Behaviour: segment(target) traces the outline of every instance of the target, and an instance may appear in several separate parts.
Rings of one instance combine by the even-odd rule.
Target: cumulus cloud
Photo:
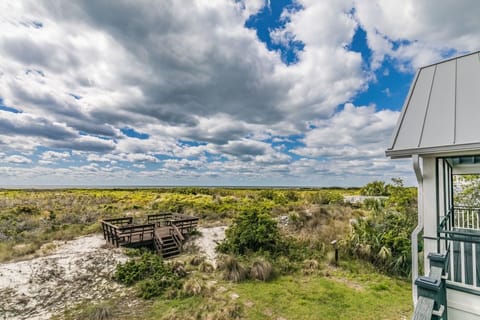
[[[43,153],[42,153],[40,157],[39,164],[43,164],[45,165],[52,164],[58,162],[64,161],[70,158],[71,154],[68,152],[63,152],[47,151]]]
[[[11,135],[16,135],[38,137],[52,139],[57,139],[61,140],[73,138],[79,135],[77,134],[63,124],[50,121],[43,117],[20,113],[13,113],[0,110],[0,134]]]
[[[401,69],[411,70],[440,60],[452,51],[460,53],[478,50],[480,43],[477,31],[480,27],[480,21],[478,17],[478,2],[474,0],[461,0],[453,2],[446,0],[428,0],[422,1],[408,0],[400,2],[396,2],[385,0],[361,1],[355,0],[355,14],[362,27],[366,30],[368,43],[374,53],[373,66],[378,67],[387,55],[397,60]]]
[[[28,158],[24,156],[18,155],[12,155],[7,157],[6,157],[2,160],[5,161],[6,163],[21,164],[29,164],[33,162]]]
[[[376,111],[375,106],[364,106],[356,107],[352,104],[346,104],[343,110],[339,112],[330,119],[326,120],[321,120],[317,123],[316,128],[308,132],[303,140],[305,147],[295,149],[291,151],[302,156],[315,157],[329,156],[350,158],[367,157],[382,157],[389,142],[399,114],[399,112],[388,110]]]
[[[245,134],[245,125],[256,124],[282,127],[293,121],[298,126],[312,115],[330,115],[338,103],[352,96],[363,84],[360,56],[341,47],[352,39],[356,23],[347,16],[348,5],[337,5],[337,1],[321,5],[305,3],[306,10],[290,14],[291,23],[286,27],[285,32],[298,34],[298,38],[306,44],[298,65],[288,67],[283,64],[277,52],[271,52],[258,40],[254,31],[244,27],[246,9],[251,14],[261,7],[261,2],[199,1],[192,0],[190,5],[173,1],[156,2],[142,1],[134,3],[122,1],[113,6],[107,1],[67,3],[24,2],[24,7],[8,5],[16,18],[21,19],[26,9],[44,24],[38,29],[21,27],[6,23],[11,35],[0,40],[0,50],[5,54],[4,63],[22,78],[4,77],[1,95],[13,105],[21,105],[26,112],[50,111],[48,115],[79,131],[106,136],[115,136],[114,128],[122,124],[150,123],[176,127],[193,128],[186,136],[199,131],[207,139],[213,139],[211,134],[204,134],[206,120],[220,123],[226,119],[241,124],[237,129],[225,132],[231,139]],[[328,10],[334,14],[317,29],[307,32],[305,26]],[[23,75],[30,68],[41,70],[42,76],[37,73]],[[335,38],[330,33],[320,32],[322,28],[335,29]],[[73,93],[82,99],[74,99],[67,93]],[[68,70],[59,70],[58,66],[66,66]],[[299,81],[307,76],[311,81]]]
[[[429,0],[420,2],[412,0],[396,3],[385,0],[365,1],[297,0],[298,10],[284,9],[281,27],[269,29],[274,44],[288,46],[294,41],[301,42],[304,49],[297,50],[295,63],[288,65],[282,60],[281,52],[270,50],[258,37],[254,29],[245,28],[246,21],[271,3],[263,0],[116,1],[114,6],[110,1],[40,1],[27,0],[0,3],[0,104],[22,111],[17,113],[0,110],[0,147],[4,154],[1,161],[38,158],[38,164],[75,163],[52,174],[47,165],[30,174],[18,165],[2,171],[0,177],[17,175],[40,182],[63,173],[74,181],[107,181],[113,183],[134,179],[149,181],[181,181],[193,183],[198,179],[213,182],[223,178],[231,183],[263,180],[278,184],[317,176],[341,176],[342,172],[361,177],[386,170],[403,173],[403,167],[384,160],[383,153],[398,116],[397,112],[350,104],[359,92],[366,90],[373,74],[387,58],[393,59],[399,69],[408,72],[420,65],[437,59],[452,51],[461,52],[477,48],[480,41],[475,33],[480,26],[474,10],[475,2],[464,0],[453,3]],[[365,63],[360,53],[348,49],[359,26],[366,31],[368,45],[372,52],[372,61]],[[125,128],[134,128],[145,135],[146,139],[135,139],[121,131]],[[365,170],[347,167],[365,165]]]

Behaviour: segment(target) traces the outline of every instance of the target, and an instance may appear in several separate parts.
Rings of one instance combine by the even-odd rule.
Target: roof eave
[[[385,151],[386,156],[390,157],[392,159],[409,158],[415,154],[422,156],[452,156],[469,155],[480,154],[480,143],[470,143],[468,144],[440,146],[420,148],[412,148],[395,150],[390,148]]]

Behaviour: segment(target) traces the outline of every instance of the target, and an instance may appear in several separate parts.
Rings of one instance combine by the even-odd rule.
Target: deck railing
[[[479,212],[480,208],[470,207],[452,207],[449,211],[441,220],[439,226],[439,239],[445,241],[445,247],[449,252],[449,262],[448,284],[474,290],[480,293],[480,229]]]
[[[476,207],[463,207],[458,206],[454,208],[454,224],[457,228],[477,230],[480,230],[480,208]]]

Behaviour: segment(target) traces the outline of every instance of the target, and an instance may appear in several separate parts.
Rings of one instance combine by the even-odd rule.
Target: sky
[[[385,157],[403,103],[417,68],[455,56],[479,50],[480,4],[477,0],[368,0],[239,0],[41,1],[0,1],[0,186],[164,186],[169,185],[240,186],[360,186],[374,180],[388,181],[393,177],[401,177],[407,185],[415,185],[411,161],[391,160]]]

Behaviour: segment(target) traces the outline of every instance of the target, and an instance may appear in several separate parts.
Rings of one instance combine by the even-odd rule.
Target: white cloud
[[[20,166],[2,167],[0,178],[19,176],[22,181],[53,181],[61,175],[71,177],[72,182],[99,181],[122,184],[140,179],[153,183],[179,181],[187,183],[224,181],[251,184],[257,180],[281,184],[296,181],[314,184],[319,176],[324,178],[321,184],[335,183],[346,176],[352,177],[349,184],[385,174],[405,174],[406,167],[387,161],[383,154],[398,116],[397,112],[349,104],[373,79],[372,72],[379,68],[386,57],[392,58],[400,70],[407,71],[440,58],[450,51],[462,52],[479,48],[480,41],[476,33],[480,26],[476,1],[374,1],[298,0],[303,10],[283,11],[285,28],[271,30],[271,37],[278,43],[303,42],[304,50],[297,53],[298,62],[286,66],[279,52],[271,51],[257,38],[256,30],[245,28],[246,20],[270,2],[259,0],[229,1],[184,0],[147,1],[96,1],[58,2],[26,0],[0,3],[0,97],[5,105],[19,109],[22,113],[0,111],[0,143],[3,164],[40,158],[38,164],[73,163],[70,167],[52,171],[47,167],[35,168],[38,172],[29,172]],[[360,53],[348,49],[358,25],[366,30],[369,47],[373,50],[373,62],[365,64]],[[135,139],[121,132],[124,127],[148,134],[148,139]],[[345,105],[342,111],[337,111],[338,105]],[[299,138],[305,146],[297,146]]]
[[[6,157],[2,160],[7,163],[18,164],[29,164],[33,162],[28,158],[20,155],[12,155],[7,157]]]
[[[389,110],[376,111],[375,106],[364,106],[356,107],[352,104],[345,104],[344,109],[336,114],[331,119],[325,120],[321,120],[316,123],[317,127],[308,132],[303,140],[305,147],[298,148],[291,151],[297,154],[310,157],[322,157],[329,156],[349,158],[372,157],[378,157],[383,156],[384,151],[387,147],[397,120],[399,113]]]
[[[351,41],[356,24],[347,14],[349,6],[333,1],[324,4],[304,3],[305,10],[290,14],[291,23],[287,25],[286,31],[297,34],[297,38],[306,45],[298,64],[288,67],[283,64],[278,53],[269,51],[257,38],[255,32],[244,27],[245,20],[264,5],[264,1],[247,1],[241,5],[226,1],[207,2],[191,0],[190,5],[173,1],[163,4],[156,3],[160,10],[152,10],[149,2],[128,3],[119,1],[114,7],[107,2],[50,3],[25,1],[22,6],[6,5],[12,21],[25,20],[25,12],[44,24],[38,29],[21,26],[13,22],[4,22],[2,26],[8,29],[0,38],[1,63],[5,76],[0,78],[0,94],[9,105],[20,106],[25,113],[44,114],[52,121],[66,124],[71,129],[97,135],[115,137],[119,127],[141,124],[164,128],[165,132],[180,133],[184,138],[217,139],[224,133],[226,141],[243,137],[257,124],[256,131],[269,130],[300,130],[302,122],[314,116],[330,115],[338,104],[348,99],[365,84],[361,70],[361,60],[359,55],[343,49],[342,45]],[[306,28],[319,15],[328,16],[317,29]],[[213,128],[204,126],[209,122],[217,123]],[[236,123],[235,129],[224,123]],[[78,101],[69,94],[81,97]],[[322,31],[337,30],[333,34]]]
[[[44,165],[54,164],[54,163],[63,161],[68,160],[71,156],[69,152],[63,152],[47,151],[43,153],[42,153],[38,162],[39,164]]]
[[[355,14],[363,28],[367,31],[368,42],[374,53],[374,67],[378,67],[386,54],[398,60],[401,69],[413,70],[419,67],[441,60],[444,55],[452,50],[459,53],[476,50],[480,47],[480,39],[477,32],[480,28],[480,22],[478,15],[479,3],[475,0],[461,0],[457,1],[439,0],[426,0],[422,1],[408,0],[399,2],[386,0],[362,1],[355,0]],[[392,43],[397,41],[397,47]]]
[[[46,151],[41,155],[41,159],[44,160],[61,160],[70,158],[70,156],[71,156],[69,152],[60,152],[50,151]]]

